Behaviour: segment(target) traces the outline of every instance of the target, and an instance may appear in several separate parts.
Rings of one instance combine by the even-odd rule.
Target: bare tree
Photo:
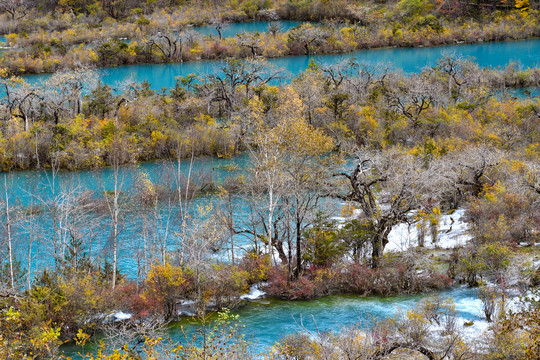
[[[488,88],[489,75],[482,74],[477,64],[472,61],[450,54],[443,54],[434,67],[424,71],[425,75],[431,77],[433,81],[439,83],[442,88],[446,87],[446,103],[453,103],[466,102],[470,105],[477,104],[484,104],[487,100],[492,95]],[[441,91],[440,96],[445,93]]]
[[[289,257],[285,256],[283,249],[283,240],[293,238],[296,246],[296,265],[295,276],[298,277],[302,269],[303,233],[309,216],[317,206],[321,193],[322,180],[325,167],[322,156],[328,153],[333,147],[332,140],[319,130],[312,127],[303,117],[304,110],[300,99],[293,87],[284,89],[282,106],[277,110],[275,127],[270,128],[260,123],[252,142],[256,147],[250,152],[252,157],[255,182],[266,198],[266,215],[262,219],[267,252],[273,247],[278,251],[282,261],[291,265],[292,248],[288,245]],[[281,227],[288,231],[288,235],[280,239],[277,232],[278,227],[276,219],[283,223]]]
[[[12,178],[8,174],[4,174],[3,179],[3,196],[1,200],[3,207],[2,211],[4,220],[2,224],[5,233],[8,250],[8,257],[9,273],[10,285],[11,291],[15,289],[14,259],[13,246],[13,234],[12,230],[14,218],[14,210],[10,202],[10,194],[12,182]],[[10,178],[8,181],[8,177]]]
[[[32,271],[37,272],[38,268],[37,263],[35,269],[32,268],[32,262],[35,255],[33,252],[34,243],[39,242],[39,234],[45,233],[40,226],[39,217],[39,212],[36,205],[37,195],[37,184],[28,182],[25,185],[25,191],[30,201],[26,204],[27,208],[27,213],[23,220],[22,227],[27,235],[28,246],[27,251],[27,267],[26,271],[27,283],[27,288],[30,289],[32,281]]]
[[[289,41],[295,41],[299,43],[304,47],[306,55],[311,55],[315,47],[322,43],[329,35],[328,31],[320,26],[307,23],[293,29],[289,33]]]
[[[445,184],[446,180],[438,166],[429,163],[426,168],[424,163],[408,155],[394,150],[384,154],[365,152],[359,153],[357,165],[351,173],[338,173],[337,177],[343,177],[347,180],[349,193],[337,196],[342,199],[359,205],[362,211],[361,217],[365,220],[370,235],[371,251],[371,265],[374,269],[379,266],[385,247],[388,243],[388,236],[393,226],[402,223],[410,223],[415,221],[412,212],[420,207],[423,202],[437,199],[439,193],[447,188]]]
[[[236,260],[235,243],[235,238],[237,234],[237,211],[239,210],[237,205],[238,199],[237,194],[242,186],[242,182],[235,180],[231,181],[227,181],[225,185],[219,187],[218,198],[214,215],[219,223],[221,223],[228,232],[230,247],[230,260],[232,265],[235,265]]]
[[[130,164],[134,162],[133,156],[133,152],[128,143],[117,135],[110,144],[109,150],[108,161],[112,170],[112,190],[106,190],[104,181],[104,194],[111,220],[111,235],[110,235],[112,251],[112,275],[111,286],[114,291],[117,281],[118,257],[118,250],[122,225],[125,215],[125,209],[120,201],[121,196],[125,196],[124,189],[127,169],[124,165]]]
[[[459,197],[462,198],[468,194],[476,196],[480,194],[486,184],[493,185],[496,180],[493,176],[497,167],[503,159],[503,153],[496,149],[485,146],[470,146],[462,151],[456,152],[441,160],[450,170],[446,173],[449,177],[450,182],[458,192]]]
[[[297,91],[303,102],[307,119],[310,124],[315,124],[315,118],[314,120],[315,111],[321,104],[323,99],[324,87],[320,72],[309,67],[307,70],[300,74],[297,78],[293,80],[292,84],[296,91]]]
[[[421,76],[413,76],[405,78],[395,74],[391,77],[392,81],[388,85],[386,89],[386,97],[389,105],[396,110],[400,114],[406,117],[412,123],[413,129],[419,125],[420,115],[431,106],[432,106],[435,98],[436,88]]]
[[[40,99],[39,90],[29,84],[20,77],[4,77],[0,76],[0,87],[2,91],[0,93],[0,108],[3,127],[10,118],[17,118],[23,121],[24,125],[24,130],[28,131],[30,127],[30,123],[31,119],[36,117],[36,102]]]
[[[210,202],[206,202],[198,205],[197,210],[197,216],[191,224],[185,238],[182,242],[183,251],[185,256],[185,264],[190,268],[195,270],[197,299],[200,303],[199,306],[204,309],[206,300],[202,293],[202,280],[206,272],[211,265],[210,256],[220,251],[224,242],[228,235],[227,231],[215,217],[209,216],[214,210],[214,205]]]
[[[151,37],[148,44],[151,48],[154,47],[160,52],[162,57],[165,62],[169,62],[181,57],[182,49],[182,37],[173,33],[169,32],[164,33],[160,31],[156,35]]]
[[[333,111],[334,119],[342,118],[344,104],[349,98],[349,93],[341,89],[342,85],[355,75],[359,66],[355,59],[349,59],[333,65],[321,67],[321,70],[326,89],[327,98],[326,103]]]
[[[282,25],[278,22],[274,21],[274,22],[269,23],[267,27],[269,33],[271,33],[273,37],[276,37],[277,34],[283,31],[283,29]]]
[[[63,200],[63,196],[62,191],[58,192],[59,188],[58,174],[60,166],[59,151],[54,151],[57,149],[52,149],[50,162],[52,167],[48,170],[44,170],[44,175],[46,182],[45,186],[52,192],[49,198],[48,194],[36,194],[36,198],[39,203],[44,206],[47,212],[51,217],[52,226],[51,230],[52,234],[50,241],[52,242],[52,254],[54,261],[55,269],[60,270],[60,253],[62,241],[61,240],[61,208]]]
[[[11,17],[11,21],[23,19],[28,13],[30,9],[31,5],[31,0],[0,0],[0,10],[8,13]]]
[[[246,33],[241,33],[237,35],[239,44],[244,47],[248,48],[251,52],[252,58],[254,58],[257,56],[257,52],[261,45],[261,41],[260,36],[258,32],[252,34]]]
[[[274,80],[278,80],[281,76],[281,72],[266,61],[261,59],[249,59],[244,61],[236,60],[227,60],[218,73],[206,76],[203,83],[197,86],[198,93],[209,98],[210,103],[216,102],[221,105],[223,104],[229,116],[236,110],[241,94],[239,90],[243,88],[244,92],[246,98],[250,98],[254,87],[259,87],[269,83]]]
[[[370,88],[377,84],[383,84],[387,80],[387,76],[389,72],[389,69],[387,65],[381,64],[373,65],[359,64],[355,75],[349,78],[346,84],[352,102],[358,101],[361,102],[365,102]]]
[[[540,201],[540,166],[536,163],[531,163],[528,167],[528,172],[524,180],[524,185],[526,189],[533,193],[536,197],[537,201]]]
[[[213,25],[217,32],[220,40],[222,39],[222,31],[229,26],[229,22],[221,18],[215,18],[211,20],[211,24]]]
[[[73,70],[57,72],[45,81],[40,89],[39,94],[47,108],[50,117],[54,119],[55,124],[58,124],[61,118],[66,117],[74,117],[81,113],[82,109],[82,101],[84,92],[95,88],[98,84],[98,76],[96,72],[90,69],[81,68]]]

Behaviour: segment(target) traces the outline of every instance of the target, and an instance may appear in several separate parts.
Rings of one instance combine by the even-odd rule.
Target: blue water
[[[0,35],[0,53],[6,49],[2,48],[7,46],[6,41],[6,39],[4,35]]]
[[[193,177],[204,174],[214,181],[218,182],[228,177],[240,174],[249,160],[248,155],[243,155],[233,158],[202,157],[194,158],[192,166],[190,159],[180,161],[181,174],[187,175],[190,167]],[[22,171],[7,175],[13,178],[10,194],[12,198],[17,198],[17,202],[24,206],[28,205],[31,197],[35,194],[45,201],[50,201],[52,194],[52,175],[50,170],[35,170],[31,171]],[[111,168],[103,168],[96,170],[69,171],[65,170],[57,172],[55,187],[57,193],[64,191],[69,188],[76,188],[80,191],[92,190],[99,192],[112,190],[113,173]],[[176,185],[176,179],[171,178],[177,175],[178,165],[177,161],[154,161],[141,163],[136,167],[127,167],[123,168],[124,181],[123,185],[124,189],[133,190],[135,180],[139,174],[146,173],[149,179],[155,184],[163,184],[170,180]]]
[[[267,60],[276,67],[282,69],[285,83],[308,67],[311,59],[325,65],[332,64],[348,59],[355,58],[360,62],[366,64],[387,66],[393,69],[401,69],[407,73],[417,73],[427,66],[433,66],[440,57],[449,54],[473,59],[482,67],[503,67],[514,61],[524,67],[533,67],[540,66],[540,39],[530,39],[530,40],[468,44],[464,44],[424,48],[388,48],[357,51],[345,54],[340,54],[288,57],[271,59]],[[176,77],[190,74],[205,75],[220,72],[219,67],[224,61],[198,61],[192,62],[169,64],[152,64],[123,66],[99,70],[102,82],[114,87],[126,80],[148,81],[153,89],[169,88],[174,86]],[[35,83],[47,79],[51,74],[31,75],[26,77],[30,83]]]
[[[149,220],[145,217],[150,213],[151,209],[142,209],[131,206],[123,207],[125,218],[121,223],[121,233],[119,237],[119,269],[127,277],[133,279],[137,277],[138,261],[144,264],[143,258],[137,259],[137,254],[142,254],[145,228],[147,232],[146,241],[157,241],[158,237],[163,237],[166,231],[166,220],[170,215],[169,234],[166,248],[172,251],[177,250],[182,240],[179,235],[181,223],[179,207],[175,204],[169,209],[166,202],[161,205],[155,220]],[[27,171],[8,175],[8,192],[11,204],[24,207],[31,205],[41,207],[44,211],[37,216],[39,239],[32,244],[32,265],[33,272],[53,265],[54,261],[51,242],[54,227],[50,207],[53,197],[53,183],[50,171]],[[104,192],[113,190],[113,176],[110,167],[93,171],[59,171],[54,184],[58,204],[69,203],[67,194],[79,195],[90,191],[92,199],[103,200]],[[136,181],[142,173],[146,174],[156,187],[175,188],[178,183],[177,174],[178,162],[158,161],[143,163],[136,167],[123,168],[121,172],[122,183],[120,191],[123,195],[134,195],[136,188]],[[229,177],[238,176],[246,165],[248,156],[240,156],[233,159],[222,159],[207,157],[195,159],[191,171],[191,187],[195,186],[202,179],[219,183]],[[79,231],[86,233],[91,230],[83,239],[87,254],[90,250],[92,258],[103,259],[110,256],[111,226],[110,216],[105,210],[104,213],[91,215],[93,219],[93,227],[80,226]],[[18,222],[13,225],[13,240],[15,256],[26,265],[29,242],[29,231],[24,224]],[[196,206],[212,204],[217,200],[213,193],[204,193],[191,201],[188,212],[195,221],[203,217]],[[185,160],[180,163],[182,176],[187,177],[190,167],[190,160]],[[240,218],[246,210],[245,203],[240,203],[235,210],[235,215]],[[2,189],[4,179],[2,175]]]
[[[352,326],[365,330],[375,322],[393,317],[409,309],[414,309],[425,295],[385,297],[361,297],[352,295],[350,296],[331,296],[309,301],[290,301],[271,299],[261,299],[250,302],[244,307],[234,312],[239,315],[240,330],[252,344],[252,348],[256,354],[262,354],[271,346],[288,335],[306,330],[314,334],[326,332],[338,332],[344,328]],[[455,305],[457,325],[461,326],[464,321],[478,322],[483,320],[481,309],[481,303],[476,294],[476,290],[464,288],[455,288],[436,293],[442,298],[452,298]],[[174,342],[181,342],[185,341],[181,326],[189,337],[198,327],[197,323],[191,320],[185,320],[179,323],[172,325],[167,334]],[[64,347],[65,354],[77,358],[76,353],[80,350],[73,346]]]
[[[268,26],[271,24],[275,24],[279,25],[282,32],[285,32],[304,23],[300,21],[281,20],[279,21],[259,21],[239,23],[232,23],[227,25],[222,31],[222,37],[234,37],[241,33],[264,33],[268,32]],[[219,37],[215,26],[209,25],[190,28],[203,35]]]
[[[167,201],[161,201],[154,215],[154,207],[144,208],[129,206],[121,207],[125,220],[121,221],[120,228],[118,261],[120,273],[131,279],[136,279],[139,267],[152,260],[149,252],[144,253],[144,245],[153,242],[157,245],[168,234],[165,247],[170,251],[177,252],[183,241],[181,234],[181,209],[174,201],[169,208]],[[25,208],[31,205],[40,207],[43,211],[37,215],[35,221],[38,225],[39,239],[32,244],[32,273],[54,265],[52,241],[54,232],[51,203],[53,203],[53,183],[50,171],[27,171],[8,175],[8,191],[10,203]],[[113,174],[110,168],[73,172],[63,171],[58,173],[54,185],[58,207],[62,210],[62,204],[70,204],[68,194],[79,195],[85,193],[99,201],[103,201],[105,191],[109,192],[113,190]],[[126,167],[122,169],[120,191],[125,196],[131,196],[136,193],[137,181],[142,173],[146,174],[156,188],[177,189],[178,180],[178,163],[169,161],[145,162],[136,167]],[[246,154],[230,159],[204,157],[195,159],[191,169],[191,187],[210,182],[219,184],[228,178],[244,175],[250,159]],[[100,259],[100,263],[111,256],[111,218],[105,206],[103,212],[90,215],[92,226],[75,225],[75,230],[84,235],[84,251],[95,260]],[[210,215],[204,211],[200,211],[199,206],[212,206],[212,211],[217,210],[220,203],[214,191],[202,193],[190,201],[186,211],[190,216],[187,222],[189,228],[196,226],[197,222],[208,219]],[[15,257],[26,265],[30,236],[27,225],[19,221],[13,225],[13,240]],[[241,196],[234,196],[233,201],[233,214],[237,226],[243,226],[242,221],[248,221],[249,208],[247,200]],[[321,201],[321,209],[327,207],[332,215],[337,215],[340,206],[336,201]],[[182,160],[180,164],[181,180],[182,185],[190,170],[190,160]],[[235,240],[235,249],[239,246],[250,247],[251,241],[243,235],[236,235]],[[223,251],[212,255],[220,259],[229,260],[227,246]],[[68,234],[61,230],[65,240],[69,240]],[[66,222],[66,218],[60,217],[62,222]],[[3,189],[3,175],[0,179]],[[0,199],[6,196],[1,192]],[[67,225],[59,224],[62,229]],[[154,256],[160,255],[155,251]],[[241,251],[236,249],[237,254]]]
[[[537,66],[540,61],[540,39],[520,41],[447,46],[441,47],[408,49],[398,48],[359,51],[349,54],[322,55],[310,57],[306,56],[289,57],[269,60],[275,65],[286,69],[290,75],[297,74],[307,67],[311,58],[323,64],[328,64],[354,57],[365,63],[380,63],[409,72],[419,71],[425,66],[433,65],[441,55],[452,53],[459,56],[474,57],[480,66],[503,66],[513,61],[519,62],[523,66]],[[221,62],[213,61],[178,64],[138,65],[104,69],[100,70],[103,75],[103,81],[112,85],[133,76],[139,81],[148,80],[155,89],[173,86],[175,76],[193,73],[205,74],[218,71],[216,66]],[[97,194],[102,194],[104,190],[111,190],[110,170],[104,169],[99,171],[71,172],[61,173],[57,187],[58,192],[66,188],[68,184],[76,186],[79,191],[92,190]],[[44,172],[28,172],[26,173],[17,173],[14,188],[18,189],[12,200],[22,205],[29,204],[29,188],[35,189],[39,196],[46,201],[52,191],[47,185],[49,180]],[[195,162],[196,171],[205,169],[212,173],[212,177],[226,176],[233,173],[213,170],[220,168],[216,164],[228,166],[240,161],[236,166],[241,169],[245,163],[245,159],[202,159]],[[121,269],[132,278],[137,266],[133,254],[139,249],[140,241],[130,241],[124,240],[121,255]],[[141,164],[139,169],[149,173],[151,178],[157,182],[170,177],[162,175],[168,171],[174,173],[174,164],[163,162]],[[108,232],[105,220],[104,224],[94,240],[95,249],[104,252],[108,241]],[[140,218],[135,218],[122,235],[127,239],[140,239]],[[37,249],[38,259],[38,266],[43,267],[50,263],[50,256],[45,256],[44,247],[41,254]],[[25,231],[19,231],[18,245],[24,243]],[[46,78],[51,75],[27,77],[35,81]],[[127,173],[126,187],[131,185],[130,180],[134,175]],[[18,246],[19,254],[25,254],[25,246]],[[176,244],[171,239],[170,245],[173,249]],[[48,219],[42,218],[43,224],[48,224]],[[185,172],[188,166],[184,162],[183,167]],[[174,225],[179,226],[177,221]]]
[[[300,324],[304,325],[307,330],[316,333],[317,329],[322,332],[338,330],[342,327],[356,325],[362,328],[366,328],[372,324],[374,320],[380,320],[394,316],[400,311],[414,308],[424,296],[367,297],[352,296],[332,296],[310,301],[260,300],[252,302],[247,306],[236,312],[240,315],[241,324],[245,325],[245,334],[256,339],[258,349],[270,346],[283,337],[302,330]],[[462,288],[443,291],[438,295],[453,298],[456,306],[457,316],[468,321],[478,321],[482,319],[479,304],[475,290]],[[182,339],[178,329],[173,329],[170,334],[173,339]]]
[[[534,98],[536,97],[540,97],[540,88],[522,88],[516,89],[510,88],[512,89],[507,89],[506,92],[516,97],[521,99],[522,98],[530,97]]]

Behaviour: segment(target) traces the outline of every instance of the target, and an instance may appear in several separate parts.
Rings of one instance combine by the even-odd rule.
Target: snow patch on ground
[[[459,209],[450,214],[442,215],[439,222],[437,241],[433,243],[429,232],[425,235],[424,248],[433,249],[433,248],[446,249],[451,249],[465,245],[472,238],[468,231],[468,225],[465,221],[465,209]],[[416,224],[410,225],[404,223],[394,226],[389,234],[389,242],[385,248],[385,251],[404,251],[412,247],[419,246],[418,241],[418,228]],[[361,209],[355,209],[350,217],[335,216],[330,219],[338,221],[338,228],[342,227],[344,223],[353,219],[361,216]]]
[[[469,322],[466,320],[458,317],[457,321],[461,323],[460,329],[464,338],[468,343],[472,344],[480,338],[486,337],[486,334],[490,329],[491,324],[484,320],[479,320],[473,321],[472,325],[464,325]]]
[[[250,292],[247,294],[242,295],[240,298],[244,300],[255,300],[263,297],[267,294],[258,287],[262,284],[255,284],[250,287]]]
[[[472,238],[468,232],[468,225],[464,220],[465,209],[459,209],[449,215],[442,215],[439,224],[439,229],[437,241],[433,244],[430,234],[426,234],[424,242],[424,248],[434,249],[432,248],[449,249],[459,247],[464,245]],[[412,247],[418,246],[418,227],[414,224],[410,226],[406,224],[400,224],[393,227],[389,235],[389,242],[385,248],[385,251],[404,251]]]
[[[112,316],[115,321],[121,321],[131,319],[132,315],[132,314],[121,312],[123,311],[118,311],[112,314]]]
[[[196,312],[195,306],[196,302],[192,300],[180,300],[177,305],[178,305],[178,309],[177,312],[178,316],[195,316]]]

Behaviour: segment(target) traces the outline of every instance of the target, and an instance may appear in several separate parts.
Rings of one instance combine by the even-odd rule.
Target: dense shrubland
[[[167,322],[178,318],[188,300],[195,304],[188,310],[199,313],[238,306],[251,285],[265,282],[268,295],[290,299],[308,299],[330,294],[385,295],[422,292],[461,283],[482,288],[485,316],[494,323],[489,353],[526,359],[538,353],[537,304],[516,315],[499,311],[509,289],[526,290],[538,284],[537,246],[540,220],[539,99],[512,96],[505,91],[514,86],[538,86],[539,71],[512,66],[499,70],[481,69],[466,60],[446,56],[420,74],[407,75],[350,61],[326,67],[314,63],[288,85],[273,85],[280,72],[262,60],[230,61],[223,66],[223,75],[181,77],[169,92],[153,91],[148,84],[129,83],[116,90],[104,85],[88,69],[59,73],[36,87],[2,70],[0,161],[5,176],[2,180],[2,232],[7,248],[2,266],[1,320],[6,330],[0,339],[0,355],[53,357],[60,342],[75,339],[80,344],[96,333],[134,340],[122,350],[126,356],[151,358],[157,349],[171,358],[247,357],[242,338],[230,343],[235,328],[208,325],[209,347],[163,345],[156,334]],[[347,357],[347,350],[374,360],[402,348],[421,352],[431,358],[483,357],[475,348],[470,348],[451,325],[452,306],[438,302],[440,307],[427,305],[366,332],[351,330],[341,335],[287,338],[268,356],[282,359]],[[114,177],[114,190],[72,191],[53,196],[50,203],[27,206],[8,196],[9,170],[40,169],[57,176],[60,169],[98,168],[108,165]],[[120,186],[123,170],[134,169],[140,161],[160,159],[174,160],[201,155],[233,156],[244,151],[251,161],[243,176],[215,183],[201,173],[186,180],[172,170],[154,184],[141,170],[130,192]],[[392,227],[409,223],[437,246],[439,218],[461,208],[465,209],[471,242],[452,251],[430,250],[422,242],[403,252],[385,252]],[[127,216],[141,220],[146,245],[137,252],[137,279],[127,279],[119,269],[116,253],[123,247],[121,228]],[[53,271],[40,269],[35,279],[31,274],[32,260],[14,256],[18,231],[51,248]],[[171,252],[161,230],[170,229],[162,214],[180,223],[178,233],[167,235],[181,240],[181,246]],[[324,199],[343,200],[342,223],[330,221],[323,205]],[[111,245],[107,254],[92,252],[91,243],[95,232],[108,232]],[[438,310],[448,314],[448,337],[435,342],[428,328],[442,324]],[[195,198],[204,193],[212,193],[217,200],[200,208],[200,219],[188,211]],[[31,232],[39,214],[50,216],[52,236]],[[111,315],[120,309],[133,315],[120,326],[111,326]],[[235,198],[247,202],[247,215],[240,219],[233,217]],[[216,260],[215,254],[226,254],[228,261]],[[519,338],[524,347],[510,347]],[[246,239],[239,251],[238,235]]]
[[[13,74],[51,72],[83,66],[112,66],[138,63],[175,62],[206,59],[245,58],[260,56],[267,57],[320,53],[338,53],[367,48],[391,46],[429,46],[464,42],[495,41],[536,37],[540,35],[537,4],[519,0],[515,5],[506,2],[478,5],[476,9],[470,3],[402,0],[396,3],[360,3],[340,1],[329,3],[323,1],[303,2],[265,2],[253,4],[249,1],[224,3],[217,7],[194,4],[130,5],[116,15],[106,8],[118,9],[116,2],[99,2],[77,5],[75,1],[31,7],[25,16],[12,18],[9,13],[3,14],[4,21],[0,33],[5,33],[7,44],[14,49],[3,51],[0,64]],[[219,30],[230,22],[259,19],[268,20],[278,19],[326,20],[319,24],[304,24],[285,33],[275,26],[265,33],[244,34],[231,38],[222,38]],[[202,23],[213,24],[216,28],[215,36],[203,37],[188,26]]]
[[[168,93],[152,91],[147,83],[126,83],[115,89],[101,83],[91,70],[82,70],[59,73],[40,84],[30,85],[23,79],[2,73],[0,107],[2,137],[0,163],[3,170],[15,170],[50,167],[54,163],[57,168],[82,169],[111,165],[110,155],[113,138],[122,138],[127,152],[125,162],[183,158],[189,155],[213,155],[230,157],[259,143],[256,130],[268,126],[273,127],[286,107],[296,107],[309,124],[329,137],[335,150],[351,155],[358,148],[383,149],[398,146],[403,147],[413,155],[427,160],[467,148],[472,144],[482,144],[509,152],[517,151],[523,159],[533,160],[538,150],[537,127],[538,100],[525,97],[515,97],[504,93],[515,87],[532,87],[540,85],[540,73],[537,68],[521,69],[513,64],[501,70],[481,69],[465,60],[448,57],[417,75],[405,75],[377,66],[365,66],[354,61],[347,61],[328,67],[319,67],[316,63],[292,81],[291,85],[275,86],[273,81],[280,78],[280,70],[269,65],[264,60],[230,61],[222,66],[223,74],[200,77],[193,75],[177,79],[176,86]]]

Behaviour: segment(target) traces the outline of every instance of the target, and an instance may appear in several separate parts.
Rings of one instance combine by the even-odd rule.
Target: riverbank
[[[460,350],[479,357],[494,351],[496,346],[493,342],[502,338],[499,326],[506,320],[503,315],[495,322],[485,321],[484,306],[475,289],[455,288],[454,289],[412,297],[404,296],[380,298],[359,298],[351,296],[334,296],[303,302],[291,302],[268,299],[257,300],[230,314],[230,322],[216,322],[215,315],[204,320],[195,318],[171,324],[163,331],[155,334],[169,339],[166,346],[180,345],[187,350],[196,343],[199,347],[203,340],[214,341],[213,336],[205,337],[203,330],[208,334],[215,334],[221,326],[239,342],[245,341],[249,358],[260,359],[274,359],[273,355],[288,354],[305,351],[305,346],[313,346],[316,350],[322,344],[332,342],[333,350],[346,350],[340,347],[349,336],[353,336],[358,341],[383,328],[390,339],[397,340],[391,335],[392,323],[414,326],[413,315],[425,321],[421,341],[423,345],[434,351],[447,342],[447,336],[460,340]],[[95,353],[99,346],[89,344],[81,348],[74,345],[63,346],[61,350],[64,355],[79,359],[78,353]],[[519,314],[527,303],[521,301],[519,296],[509,294],[506,300],[506,310]],[[348,350],[366,353],[369,349],[364,343],[362,347]],[[408,354],[409,359],[416,355],[414,351]],[[403,326],[402,331],[413,330]],[[509,347],[504,350],[508,352],[513,348]],[[336,353],[334,358],[342,358]],[[235,346],[231,343],[225,346]],[[208,350],[211,354],[211,344]],[[108,341],[106,337],[101,340]]]
[[[284,89],[291,89],[308,105],[304,112],[314,120],[315,125],[342,145],[345,156],[355,146],[370,144],[379,147],[400,142],[398,132],[381,133],[381,127],[388,121],[384,109],[391,110],[394,118],[423,120],[419,126],[423,131],[410,138],[408,146],[412,149],[421,145],[426,139],[423,134],[435,140],[444,142],[448,135],[432,129],[433,118],[437,122],[467,114],[471,129],[488,125],[484,122],[486,114],[475,110],[488,104],[511,116],[528,117],[527,113],[517,114],[505,106],[534,103],[534,98],[515,98],[512,94],[500,95],[507,88],[540,85],[540,72],[535,68],[522,68],[513,64],[501,69],[480,68],[476,64],[459,57],[439,57],[441,52],[431,49],[421,49],[418,53],[391,51],[358,54],[359,60],[321,56],[319,64],[308,57],[297,58],[298,62],[285,64],[289,70],[301,74],[292,80],[292,85],[279,85],[270,83],[280,74],[279,64],[260,61],[245,64],[225,63],[218,68],[209,63],[200,72],[209,71],[208,75],[193,78],[186,74],[198,69],[156,66],[132,68],[116,68],[117,72],[102,76],[93,72],[77,72],[45,79],[35,85],[25,83],[22,87],[8,78],[3,81],[12,98],[3,97],[6,120],[3,131],[5,141],[1,143],[0,166],[4,171],[50,168],[54,158],[55,170],[95,169],[110,166],[111,136],[120,133],[126,154],[125,165],[154,160],[175,160],[207,155],[225,158],[233,157],[250,147],[252,133],[244,127],[257,117],[268,117],[264,111],[275,109],[286,101],[277,94]],[[388,92],[381,96],[375,79],[384,75],[385,70],[395,75],[383,85],[389,89],[393,86],[390,82],[405,81],[431,100],[428,111],[421,110],[416,116],[394,105],[395,94]],[[480,63],[505,64],[509,60],[498,51],[503,49],[531,64],[535,62],[536,57],[526,55],[540,40],[499,44],[495,47],[475,46],[464,54],[481,56]],[[444,61],[455,61],[452,65],[470,80],[454,94],[448,90],[448,81],[433,78],[438,74],[444,77]],[[413,73],[406,75],[371,62],[398,56],[396,66]],[[250,110],[248,101],[257,101],[262,112],[245,119],[235,115]],[[446,126],[452,127],[463,146],[471,134],[459,129],[460,125],[449,120]],[[335,73],[341,73],[344,83],[339,90],[324,86]],[[132,71],[136,71],[138,79],[114,91],[112,86],[129,78]],[[327,101],[337,90],[344,96],[335,103]],[[467,110],[452,100],[454,96],[461,96],[460,101],[471,105]],[[370,93],[378,98],[378,111],[369,100]],[[240,83],[229,83],[227,76],[239,76]],[[170,92],[156,92],[152,88],[171,87]],[[314,86],[318,94],[314,99],[307,90]],[[356,82],[367,80],[358,94]],[[226,97],[221,99],[214,94],[223,90]],[[400,92],[405,96],[414,95],[404,88]],[[341,121],[346,127],[339,130],[334,129]],[[73,80],[77,84],[75,88],[68,86]],[[486,141],[500,143],[495,137]],[[532,142],[531,133],[524,133]],[[478,132],[480,140],[486,135]],[[253,84],[251,76],[258,78]],[[176,74],[184,77],[175,80]]]
[[[465,327],[468,332],[477,334],[487,327],[482,312],[482,306],[474,289],[455,288],[450,290],[428,294],[413,296],[379,297],[331,296],[309,301],[299,301],[293,302],[268,298],[250,301],[232,313],[238,316],[239,331],[251,343],[250,347],[255,354],[263,354],[280,341],[289,336],[308,331],[316,333],[333,333],[337,334],[349,327],[356,327],[360,330],[366,331],[376,323],[391,318],[402,312],[414,309],[423,298],[436,295],[444,299],[450,299],[455,303],[457,321],[461,325],[466,322],[473,322],[473,326]],[[190,337],[195,334],[200,325],[196,318],[187,318],[182,321],[170,324],[164,335],[179,343],[186,343],[183,331]],[[82,350],[72,344],[61,348],[65,355],[77,359],[77,353]],[[95,345],[91,345],[84,348],[85,352],[95,350]],[[301,322],[306,329],[302,329]]]
[[[372,26],[350,23],[328,22],[320,24],[303,24],[284,32],[280,30],[273,31],[271,25],[267,32],[243,34],[229,38],[217,36],[205,36],[189,29],[172,31],[155,26],[125,25],[134,27],[107,37],[98,31],[95,35],[73,33],[73,29],[69,29],[70,34],[61,33],[48,35],[41,33],[24,37],[13,34],[7,36],[7,42],[19,50],[6,50],[0,58],[0,68],[5,68],[10,75],[50,73],[63,69],[73,69],[81,67],[105,67],[140,64],[179,63],[206,60],[240,59],[257,57],[274,58],[301,55],[348,53],[361,49],[379,49],[387,47],[412,48],[464,43],[469,44],[474,43],[537,38],[540,34],[540,27],[535,10],[528,12],[515,11],[505,15],[496,16],[490,21],[483,23],[473,21],[464,23],[455,22],[441,23],[436,27],[429,22],[421,26],[411,25],[402,28],[387,24]],[[85,27],[80,27],[78,32],[93,31]],[[116,39],[130,39],[129,43]],[[239,24],[238,33],[243,28]]]

